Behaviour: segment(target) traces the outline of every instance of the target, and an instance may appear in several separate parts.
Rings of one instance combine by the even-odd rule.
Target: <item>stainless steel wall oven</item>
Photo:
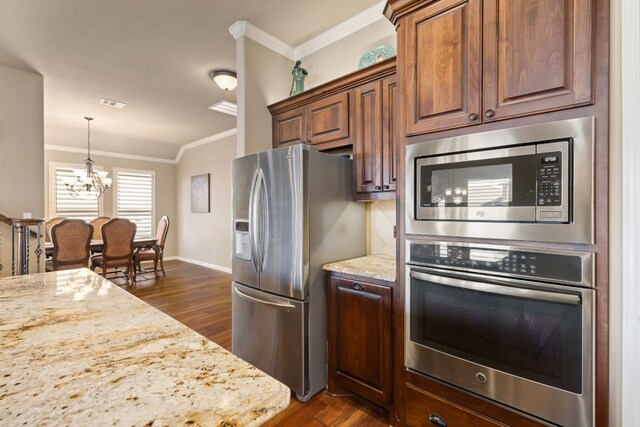
[[[501,130],[409,145],[406,150],[406,229],[408,234],[420,234],[577,243],[593,243],[593,133],[594,119],[589,117]]]
[[[442,241],[407,241],[406,289],[405,364],[409,370],[430,376],[517,409],[540,419],[565,426],[592,426],[594,418],[594,287],[594,255],[590,253]]]

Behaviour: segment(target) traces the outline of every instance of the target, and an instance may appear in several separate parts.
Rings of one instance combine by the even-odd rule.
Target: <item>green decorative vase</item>
[[[307,75],[308,75],[308,71],[300,66],[302,61],[297,61],[293,69],[292,70],[292,74],[293,78],[292,85],[290,92],[290,96],[292,96],[304,92],[304,81]]]

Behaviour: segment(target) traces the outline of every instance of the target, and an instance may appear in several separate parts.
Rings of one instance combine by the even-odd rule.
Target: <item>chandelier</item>
[[[90,124],[93,119],[92,117],[83,117],[87,120],[88,132],[88,155],[86,160],[84,169],[73,169],[73,177],[65,178],[63,182],[73,198],[99,198],[107,191],[112,182],[112,178],[107,178],[108,172],[104,171],[98,171],[93,169],[94,162],[90,157]]]

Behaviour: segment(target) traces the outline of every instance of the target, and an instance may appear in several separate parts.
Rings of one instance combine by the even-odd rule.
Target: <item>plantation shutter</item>
[[[69,178],[74,178],[73,169],[69,167],[55,166],[55,217],[75,218],[90,221],[99,216],[99,200],[93,196],[87,197],[73,197],[70,192],[66,187],[64,183],[64,179]],[[77,166],[78,169],[83,166]]]
[[[116,200],[116,216],[128,219],[136,223],[137,227],[136,238],[150,238],[155,234],[153,213],[154,209],[154,172],[116,170],[116,187],[117,191]]]

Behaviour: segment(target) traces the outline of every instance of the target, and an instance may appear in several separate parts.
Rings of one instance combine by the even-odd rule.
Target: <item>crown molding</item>
[[[183,155],[187,150],[213,142],[237,134],[237,128],[233,128],[228,130],[212,135],[182,146],[174,159],[169,159],[136,155],[97,150],[92,150],[92,154],[118,158],[155,162],[169,164],[177,164]],[[58,145],[45,144],[45,150],[86,154],[86,149],[77,147],[62,146]]]
[[[245,36],[282,55],[294,61],[303,58],[340,40],[380,20],[386,19],[383,12],[386,1],[381,1],[372,6],[303,43],[295,47],[291,46],[279,39],[247,21],[237,21],[229,27],[229,31],[236,40],[240,37]]]
[[[245,36],[282,55],[292,60],[295,60],[295,52],[294,48],[284,42],[261,29],[246,21],[237,21],[229,27],[229,31],[236,40],[240,37]]]
[[[110,157],[129,159],[162,163],[172,164],[176,163],[174,159],[169,159],[137,155],[120,153],[100,150],[92,150],[92,154]],[[75,153],[86,154],[87,150],[83,148],[46,144],[44,145],[45,150],[54,151],[58,151]]]
[[[181,159],[183,155],[187,150],[213,142],[237,134],[237,128],[233,128],[228,130],[215,134],[182,146],[181,147],[174,161],[173,162],[177,164]]]
[[[378,21],[385,19],[383,11],[386,1],[381,1],[359,13],[294,48],[294,59],[301,59],[346,37]]]

